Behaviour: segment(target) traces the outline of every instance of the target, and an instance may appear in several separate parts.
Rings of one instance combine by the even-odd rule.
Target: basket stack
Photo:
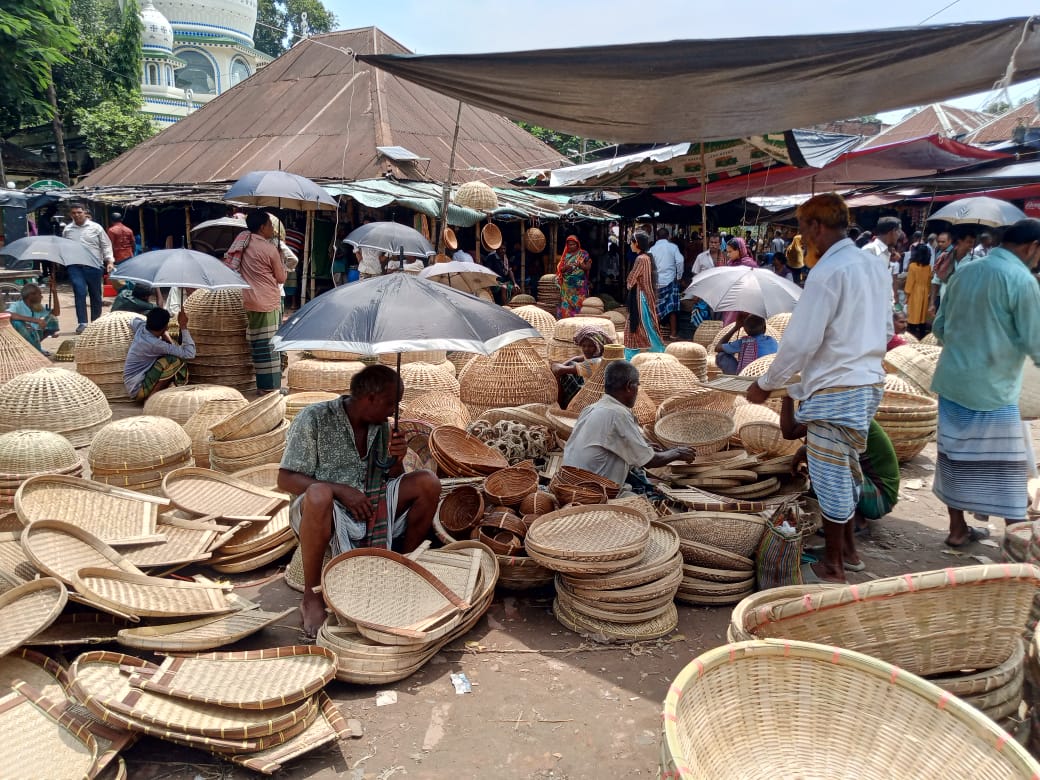
[[[421,421],[436,427],[443,425],[464,429],[469,425],[472,419],[469,411],[457,395],[441,392],[431,392],[402,406],[401,412],[402,418]]]
[[[356,684],[384,684],[407,678],[430,660],[443,646],[471,630],[491,604],[498,575],[498,564],[493,552],[477,542],[464,540],[433,551],[424,546],[405,557],[386,550],[358,549],[333,558],[323,569],[322,592],[326,602],[336,615],[338,625],[331,619],[318,631],[317,644],[334,652],[337,657],[337,679]]]
[[[705,381],[707,368],[707,352],[703,346],[694,342],[674,342],[666,346],[665,354],[671,354],[700,381]]]
[[[927,444],[935,439],[937,429],[938,403],[933,397],[917,394],[904,394],[885,391],[875,418],[892,442],[899,462],[909,461],[923,450]]]
[[[308,358],[295,361],[288,366],[286,380],[290,392],[327,392],[340,394],[349,392],[350,383],[353,376],[367,367],[361,361],[343,360],[329,360]]]
[[[459,377],[460,398],[474,418],[490,408],[537,403],[551,404],[556,400],[558,392],[557,382],[545,360],[539,357],[529,343],[515,342],[500,349],[490,356],[479,355],[467,364]]]
[[[580,312],[580,316],[599,317],[604,314],[604,304],[603,300],[597,297],[590,296],[584,299]]]
[[[680,537],[679,547],[683,560],[683,579],[676,598],[681,602],[696,605],[711,606],[736,604],[755,590],[754,556],[767,526],[767,521],[759,515],[730,512],[690,512],[662,518]]]
[[[597,474],[577,467],[563,465],[550,478],[548,488],[562,506],[573,504],[599,504],[618,497],[621,486]]]
[[[403,364],[399,373],[405,387],[402,402],[406,404],[421,397],[430,392],[440,392],[458,396],[460,391],[460,385],[454,374],[454,366],[446,360],[439,364],[417,361]],[[443,369],[444,364],[449,370]]]
[[[746,424],[753,422],[762,422],[769,423],[779,426],[779,414],[768,406],[749,403],[740,396],[734,396],[734,405],[731,414],[734,426],[734,433],[729,444],[734,447],[739,447],[743,446],[738,433]]]
[[[10,313],[0,313],[0,386],[15,376],[41,368],[49,366],[50,362],[42,353],[38,351],[15,330],[11,323]]]
[[[129,402],[123,379],[123,370],[129,348],[134,336],[133,322],[144,320],[142,315],[129,312],[112,312],[91,322],[77,339],[74,349],[74,355],[77,371],[95,383],[110,401]]]
[[[77,448],[88,446],[95,433],[112,417],[112,411],[104,394],[99,387],[82,375],[58,367],[47,367],[16,376],[0,387],[0,433],[21,429],[47,430],[61,434]]]
[[[191,450],[191,439],[182,427],[171,419],[157,416],[141,415],[111,422],[98,432],[91,443],[87,457],[92,479],[101,483],[152,495],[162,495],[162,482],[165,475],[179,468],[194,465]]]
[[[189,328],[196,345],[196,357],[189,362],[191,382],[226,385],[242,392],[256,390],[255,376],[249,343],[246,338],[247,318],[243,305],[241,291],[235,288],[213,291],[197,290],[184,301],[184,309],[189,317]]]
[[[232,473],[263,464],[279,462],[285,449],[288,423],[284,418],[285,403],[283,396],[272,392],[233,412],[209,428],[209,462],[212,469],[226,473]]]
[[[249,403],[244,399],[211,400],[204,403],[183,426],[192,443],[192,456],[198,466],[208,468],[210,464],[209,428],[224,419],[229,415],[245,406]]]
[[[499,451],[488,446],[476,437],[457,427],[443,425],[433,429],[430,434],[428,442],[431,453],[443,475],[449,477],[484,477],[509,466],[508,461]]]
[[[147,415],[166,417],[173,420],[182,426],[209,400],[246,400],[238,390],[218,385],[199,384],[171,387],[164,389],[152,394],[145,402],[143,411]]]
[[[918,394],[935,397],[931,392],[931,383],[942,349],[941,347],[921,344],[909,344],[896,347],[886,353],[884,360],[885,369],[890,373],[894,373],[912,385]]]
[[[42,474],[81,476],[82,463],[72,444],[62,436],[53,432],[34,430],[16,430],[0,436],[0,515],[13,509],[15,492],[26,479]]]
[[[660,353],[644,353],[638,366],[640,377],[640,387],[657,406],[671,397],[693,391],[699,384],[698,377],[671,355]]]
[[[338,393],[317,391],[315,392],[306,392],[291,394],[285,398],[285,419],[291,423],[298,413],[311,404],[323,402],[335,399],[340,397]]]
[[[536,295],[538,308],[539,308],[555,317],[561,301],[561,291],[557,280],[555,274],[546,274],[541,277],[539,281]]]
[[[759,458],[743,450],[727,450],[699,457],[693,463],[672,465],[666,470],[673,486],[709,492],[721,498],[734,500],[726,503],[753,502],[767,498],[785,489],[789,492],[801,492],[805,485],[791,474],[793,455]]]
[[[606,333],[608,337],[608,344],[616,341],[616,331],[611,321],[598,317],[578,316],[557,321],[553,329],[552,338],[548,341],[546,356],[551,362],[561,362],[581,354],[581,349],[574,341],[575,336],[583,327],[594,327]]]

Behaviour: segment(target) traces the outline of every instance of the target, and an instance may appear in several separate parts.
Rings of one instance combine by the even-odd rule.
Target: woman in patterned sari
[[[656,293],[657,289],[654,264],[648,252],[650,245],[650,236],[646,232],[636,231],[632,236],[631,249],[638,254],[626,281],[628,316],[624,337],[627,358],[641,350],[648,350],[654,352],[664,352],[665,348],[660,336],[659,325],[656,312]]]
[[[588,253],[582,249],[576,236],[572,235],[566,238],[565,247],[556,269],[556,275],[561,291],[561,300],[558,310],[558,319],[577,316],[588,293],[588,275],[592,261]]]

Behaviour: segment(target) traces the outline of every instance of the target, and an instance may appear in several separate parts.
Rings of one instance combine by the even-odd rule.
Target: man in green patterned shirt
[[[313,637],[326,618],[323,597],[313,591],[320,583],[323,558],[330,546],[333,555],[366,546],[389,548],[395,543],[404,552],[415,550],[428,534],[439,499],[441,485],[436,475],[427,470],[404,473],[403,460],[408,448],[403,434],[390,432],[388,420],[405,388],[398,374],[387,366],[377,365],[366,368],[351,379],[350,395],[307,406],[297,415],[291,426],[279,473],[278,487],[294,496],[290,509],[290,521],[299,538],[304,568],[304,594],[300,606],[305,632]],[[388,471],[382,468],[389,455],[396,459]]]

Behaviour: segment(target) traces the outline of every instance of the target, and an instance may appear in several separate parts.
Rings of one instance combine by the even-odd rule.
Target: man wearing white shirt
[[[669,240],[670,234],[666,227],[657,230],[657,240],[649,251],[656,270],[657,300],[657,315],[659,323],[663,326],[665,317],[669,317],[670,334],[661,334],[667,338],[674,338],[677,333],[677,315],[680,305],[679,285],[684,271],[684,257],[678,247]]]
[[[901,230],[901,221],[895,217],[882,217],[878,222],[875,228],[873,240],[864,246],[864,250],[868,251],[882,259],[885,267],[887,268],[892,259],[892,251],[895,247]]]
[[[711,234],[708,239],[708,248],[703,252],[697,255],[692,267],[692,274],[694,278],[703,271],[725,264],[722,259],[722,252],[720,246],[720,238],[718,234]]]
[[[101,316],[103,301],[103,272],[110,272],[114,267],[114,258],[111,242],[102,226],[91,220],[82,204],[72,203],[69,212],[72,222],[66,225],[62,234],[64,238],[82,243],[88,250],[93,262],[89,264],[67,264],[66,268],[73,290],[78,324],[76,334],[82,333],[88,323]],[[90,299],[90,312],[89,321],[86,305],[88,294]]]
[[[805,572],[805,578],[844,583],[846,568],[859,571],[864,564],[845,561],[856,561],[853,528],[849,521],[855,512],[863,479],[858,458],[865,448],[868,428],[882,397],[885,373],[881,362],[893,331],[889,268],[873,255],[858,249],[846,235],[849,218],[847,206],[839,195],[829,192],[806,201],[798,209],[799,231],[808,245],[820,254],[788,325],[778,353],[768,371],[747,392],[748,401],[763,404],[771,391],[783,387],[798,372],[802,379],[786,389],[790,396],[801,402],[795,419],[806,426],[809,474],[823,513],[826,547],[823,559]]]

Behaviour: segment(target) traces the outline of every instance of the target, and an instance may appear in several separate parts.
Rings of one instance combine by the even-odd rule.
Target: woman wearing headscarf
[[[624,341],[627,353],[648,349],[653,352],[664,352],[664,345],[661,339],[656,310],[656,282],[653,262],[648,252],[650,244],[650,235],[643,231],[635,231],[631,241],[631,250],[637,254],[626,282],[628,317],[625,330]]]
[[[743,239],[735,237],[728,240],[726,246],[727,266],[731,267],[744,266],[752,268],[759,268],[758,264],[751,256]],[[741,313],[736,311],[725,311],[722,316],[723,325],[730,325],[736,322]]]
[[[577,394],[602,358],[605,345],[611,340],[606,332],[595,326],[585,326],[577,331],[573,339],[574,343],[581,349],[581,355],[575,356],[561,363],[552,363],[552,372],[556,376],[559,386],[558,401],[561,408],[566,408],[570,400]]]
[[[592,262],[588,253],[582,249],[576,236],[571,235],[566,238],[565,245],[556,269],[556,276],[561,292],[561,300],[558,310],[558,319],[577,316],[588,293],[588,275]]]

